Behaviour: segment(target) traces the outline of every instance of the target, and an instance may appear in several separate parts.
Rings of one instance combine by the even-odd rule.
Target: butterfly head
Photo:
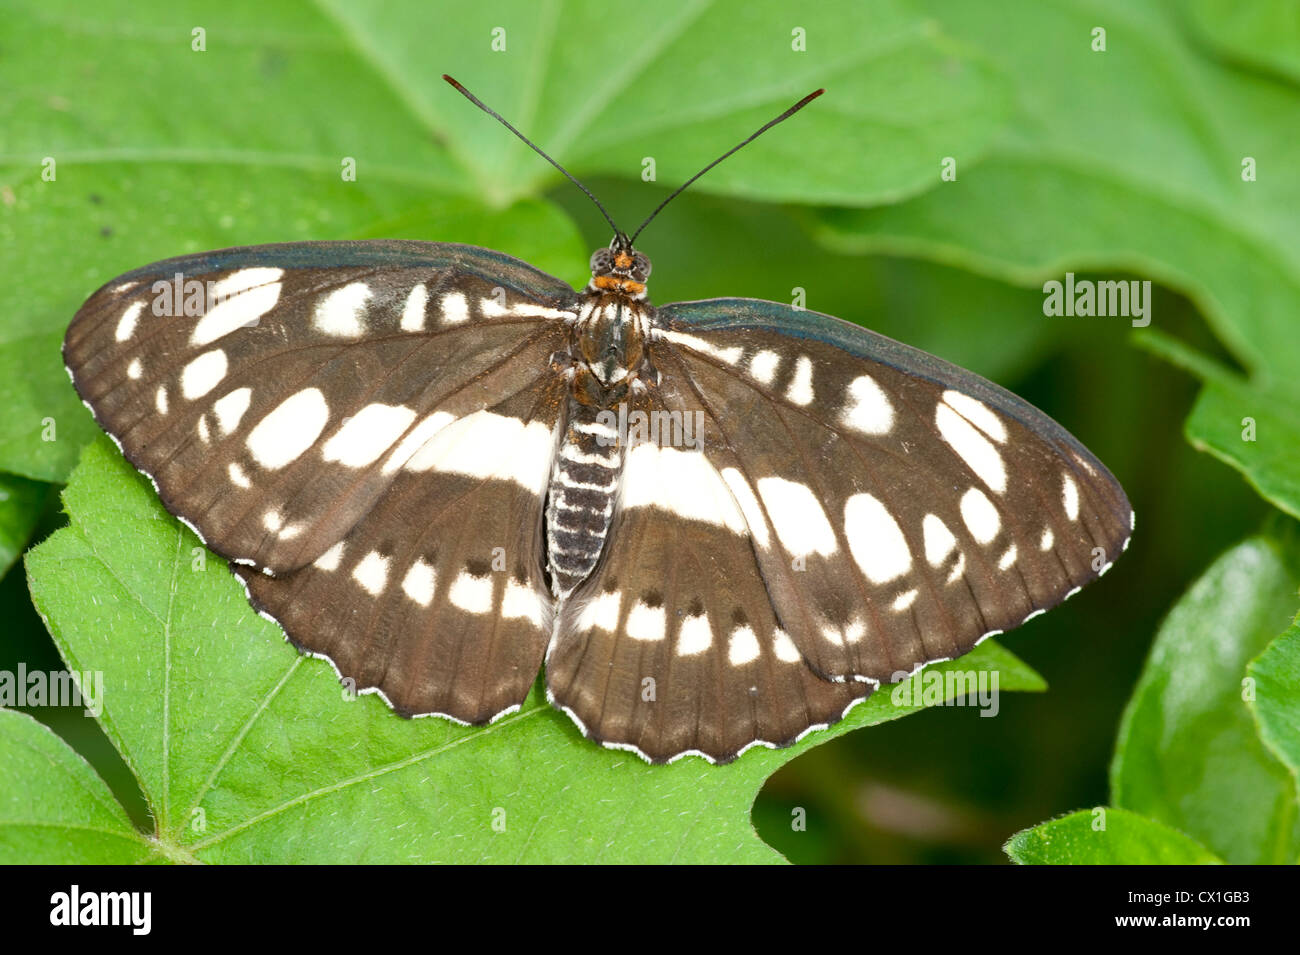
[[[589,286],[591,290],[604,292],[621,291],[633,298],[640,299],[645,297],[647,281],[651,271],[651,263],[647,256],[632,248],[626,237],[616,236],[608,248],[597,249],[591,256],[590,265],[592,276]]]

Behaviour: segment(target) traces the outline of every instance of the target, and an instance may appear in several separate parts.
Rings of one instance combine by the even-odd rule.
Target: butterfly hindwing
[[[631,749],[656,762],[691,752],[725,763],[753,744],[788,745],[812,727],[830,725],[873,688],[866,683],[835,683],[816,677],[779,623],[761,577],[748,527],[716,465],[698,448],[648,442],[629,447],[624,457],[618,505],[606,552],[593,574],[565,605],[546,664],[549,697],[576,720],[586,733],[608,745]],[[630,411],[676,411],[675,422],[684,421],[682,397],[654,389]],[[715,433],[695,435],[701,445],[712,445]]]
[[[766,302],[723,300],[672,305],[660,310],[661,371],[674,387],[694,395],[721,437],[708,455],[738,462],[731,485],[754,537],[759,566],[779,619],[815,671],[832,680],[894,681],[919,665],[963,654],[991,632],[1003,631],[1056,604],[1104,571],[1128,543],[1133,515],[1121,487],[1098,460],[1057,424],[1021,399],[967,371],[843,321]]]
[[[283,577],[270,577],[248,568],[238,568],[255,606],[271,615],[298,647],[329,658],[360,692],[376,687],[396,710],[406,715],[437,713],[465,723],[485,723],[520,704],[535,681],[551,629],[552,603],[542,572],[542,510],[563,407],[563,380],[534,370],[534,381],[507,400],[464,417],[442,429],[406,462],[385,493],[349,533],[311,564]]]
[[[396,241],[286,244],[226,250],[164,261],[120,277],[94,294],[77,314],[64,341],[65,362],[80,394],[131,462],[152,477],[167,508],[190,523],[216,551],[242,562],[282,573],[315,561],[377,502],[399,467],[443,422],[494,404],[546,366],[550,353],[563,344],[562,318],[570,317],[576,293],[565,284],[506,256],[467,246]]]

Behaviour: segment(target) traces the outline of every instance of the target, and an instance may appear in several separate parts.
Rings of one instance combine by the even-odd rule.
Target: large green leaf
[[[839,725],[782,751],[756,750],[723,768],[692,758],[655,768],[626,753],[605,750],[588,741],[535,690],[519,711],[484,729],[458,727],[437,719],[401,720],[373,694],[347,700],[329,664],[297,655],[275,627],[252,612],[228,569],[161,508],[148,485],[104,439],[89,446],[64,495],[72,523],[29,553],[27,563],[31,593],[70,669],[102,671],[106,692],[101,724],[139,781],[157,825],[156,842],[168,856],[214,862],[293,861],[778,861],[780,857],[756,837],[748,812],[766,776],[800,753],[841,733],[915,712],[923,698],[877,693]],[[1001,690],[1042,688],[1040,677],[991,641],[960,660],[926,672],[997,670]],[[30,803],[51,797],[43,780],[11,775]]]
[[[456,74],[579,173],[602,170],[640,179],[648,155],[665,181],[679,181],[809,89],[824,84],[833,91],[784,135],[773,135],[711,174],[701,187],[761,198],[864,203],[917,192],[937,182],[938,155],[978,155],[1005,111],[998,80],[902,1],[822,3],[794,17],[776,0],[746,4],[743,10],[699,0],[641,18],[634,29],[600,3],[520,0],[446,10],[426,3],[176,3],[115,1],[93,6],[8,2],[2,11],[7,35],[24,37],[0,58],[0,292],[10,304],[0,321],[0,469],[48,480],[63,480],[94,428],[67,385],[57,356],[60,337],[80,301],[108,278],[145,262],[196,250],[268,241],[388,236],[488,244],[579,282],[585,277],[572,228],[556,210],[530,202],[559,174],[439,80],[442,71]],[[804,29],[808,52],[792,50],[794,28]],[[49,418],[58,425],[58,441],[40,440]],[[356,181],[341,176],[346,159],[356,160]],[[505,51],[492,49],[497,28],[505,31]],[[203,52],[193,50],[195,29],[203,29]],[[52,158],[54,181],[42,178]]]
[[[1283,630],[1296,613],[1300,583],[1300,547],[1295,526],[1287,524],[1274,535],[1260,535],[1243,542],[1217,560],[1172,609],[1158,633],[1144,671],[1122,721],[1111,770],[1112,801],[1117,806],[1150,816],[1193,837],[1233,863],[1295,862],[1300,851],[1296,782],[1260,739],[1248,703],[1247,665]]]
[[[1291,211],[1300,206],[1300,139],[1294,135],[1300,90],[1241,63],[1241,57],[1216,58],[1189,28],[1175,3],[1158,0],[1049,0],[1022,7],[1010,20],[993,0],[930,5],[945,30],[983,51],[1017,87],[1015,115],[983,161],[961,167],[957,180],[910,201],[878,209],[827,210],[820,218],[825,241],[844,251],[888,251],[927,256],[1034,286],[1070,270],[1134,272],[1180,290],[1196,303],[1219,338],[1248,371],[1250,392],[1209,387],[1187,426],[1193,442],[1243,470],[1262,493],[1294,514],[1300,514],[1300,456],[1293,454],[1300,401],[1300,327],[1300,221]],[[1203,2],[1190,15],[1200,36],[1222,27],[1223,41],[1243,48],[1251,37],[1270,38],[1261,50],[1279,67],[1295,61],[1294,4],[1249,5]],[[1124,318],[1040,318],[1036,321],[1086,323],[1099,335],[1118,337],[1130,327]],[[1272,418],[1257,447],[1242,444],[1242,417]],[[1092,30],[1106,29],[1106,51],[1094,52]],[[1254,160],[1255,181],[1243,181],[1243,161]],[[1149,328],[1132,333],[1140,338],[1162,327],[1158,313]]]
[[[1020,864],[1130,865],[1134,864],[1159,865],[1215,864],[1223,862],[1202,845],[1175,829],[1156,820],[1120,808],[1100,807],[1093,810],[1081,810],[1017,833],[1006,843],[1005,850],[1012,860]]]

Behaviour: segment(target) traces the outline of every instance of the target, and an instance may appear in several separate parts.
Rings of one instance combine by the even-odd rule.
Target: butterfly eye
[[[592,255],[590,261],[590,269],[593,275],[607,274],[612,266],[612,254],[609,249],[602,248],[595,251]]]
[[[643,281],[649,277],[652,268],[651,263],[647,256],[639,252],[634,252],[634,270],[637,276]]]

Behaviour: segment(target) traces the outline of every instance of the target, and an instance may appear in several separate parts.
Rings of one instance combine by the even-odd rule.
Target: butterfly
[[[649,258],[607,216],[615,238],[591,256],[591,280],[580,290],[503,253],[455,243],[400,241],[299,242],[227,249],[165,260],[119,276],[94,293],[71,321],[62,353],[76,391],[128,460],[153,481],[164,506],[231,563],[255,609],[279,624],[296,648],[331,660],[338,672],[406,716],[434,714],[478,726],[517,710],[543,671],[547,696],[587,737],[661,763],[689,754],[727,763],[753,745],[784,746],[837,721],[879,686],[960,654],[1056,605],[1105,571],[1128,543],[1133,517],[1122,487],[1097,458],[1054,421],[1020,398],[964,369],[840,319],[773,302],[738,298],[651,305]],[[516,129],[449,77],[448,82],[530,144]],[[748,142],[813,100],[818,90],[751,136]]]

